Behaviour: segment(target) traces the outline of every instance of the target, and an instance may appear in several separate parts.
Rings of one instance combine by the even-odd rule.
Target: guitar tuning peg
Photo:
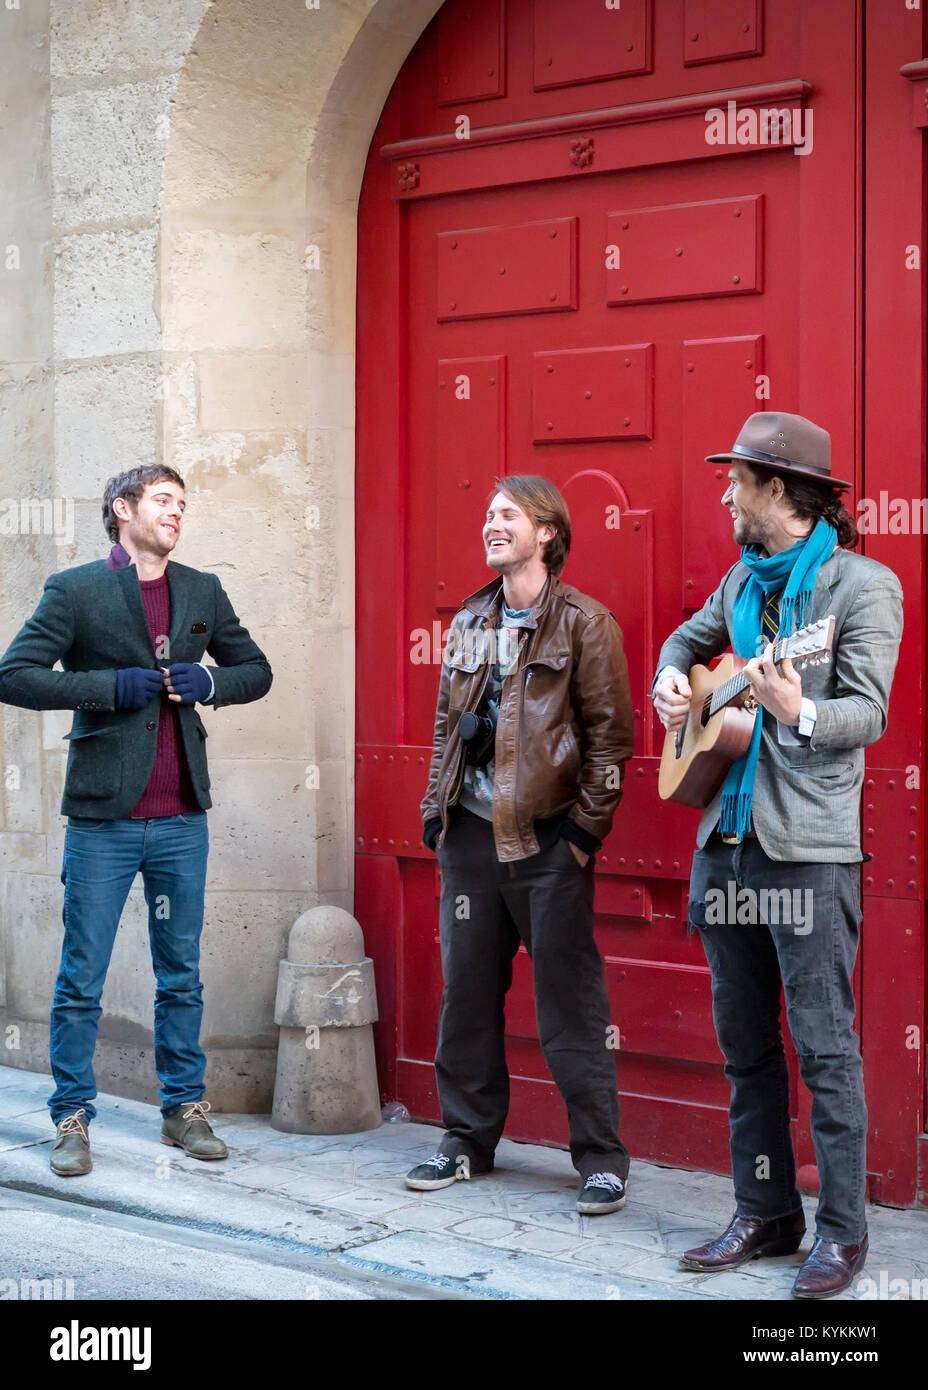
[[[823,664],[830,664],[830,654],[826,652],[823,655],[821,659]]]

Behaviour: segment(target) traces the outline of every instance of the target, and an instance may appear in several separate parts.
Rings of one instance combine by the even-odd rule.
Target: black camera
[[[499,701],[489,700],[486,704],[487,713],[479,715],[474,713],[465,713],[460,718],[458,728],[462,741],[465,745],[467,761],[477,767],[485,767],[494,754],[496,732],[499,710]]]

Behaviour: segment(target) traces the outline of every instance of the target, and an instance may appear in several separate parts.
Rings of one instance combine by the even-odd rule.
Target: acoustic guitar
[[[677,732],[667,731],[660,764],[658,788],[662,799],[702,808],[709,805],[728,773],[731,764],[747,752],[753,733],[757,707],[742,671],[748,659],[730,653],[712,669],[694,664],[687,677],[693,695],[687,720]],[[788,657],[800,667],[829,662],[836,619],[832,614],[777,642],[773,661],[778,665]]]

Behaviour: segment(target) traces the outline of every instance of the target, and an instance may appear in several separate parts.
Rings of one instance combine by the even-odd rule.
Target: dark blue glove
[[[161,669],[135,668],[116,669],[115,700],[115,708],[134,710],[142,708],[164,689],[163,676]]]
[[[169,667],[170,684],[173,689],[173,693],[181,696],[180,703],[188,705],[204,701],[210,697],[211,687],[211,679],[204,667],[196,663],[175,663]]]

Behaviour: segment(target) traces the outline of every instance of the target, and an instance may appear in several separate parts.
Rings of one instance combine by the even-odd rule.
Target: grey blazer
[[[765,710],[752,805],[753,827],[763,849],[771,859],[824,862],[857,862],[861,861],[859,806],[864,770],[864,747],[875,742],[885,731],[890,690],[902,631],[902,589],[896,574],[876,561],[838,548],[820,567],[807,622],[834,614],[836,622],[831,662],[800,670],[803,694],[815,702],[817,716],[813,734],[789,744],[780,741],[777,721]],[[750,572],[739,559],[703,607],[669,636],[661,650],[655,677],[668,664],[687,672],[693,664],[704,664],[732,646],[732,606],[741,585]],[[720,816],[721,790],[702,814],[696,844],[702,849]]]

